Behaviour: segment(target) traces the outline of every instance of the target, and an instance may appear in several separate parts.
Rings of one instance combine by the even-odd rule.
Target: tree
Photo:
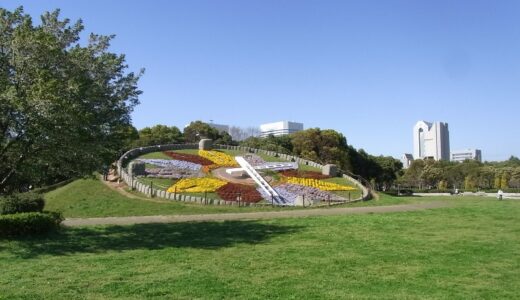
[[[189,124],[184,130],[184,138],[187,143],[196,143],[200,141],[200,139],[205,138],[213,140],[215,144],[233,145],[237,144],[232,140],[232,137],[226,132],[221,132],[217,129],[213,127],[208,124],[201,121],[194,121]]]
[[[134,146],[145,146],[167,144],[175,144],[182,143],[184,139],[182,132],[178,128],[174,126],[170,127],[163,125],[156,125],[152,127],[146,127],[138,131],[138,139],[134,142]]]
[[[509,187],[509,183],[511,176],[509,172],[503,172],[500,181],[500,188],[503,189],[507,189]]]
[[[293,133],[291,137],[292,139],[293,153],[303,158],[324,164],[329,163],[338,165],[342,168],[346,168],[348,165],[348,150],[346,138],[342,134],[332,130],[321,130],[318,128],[313,128]]]
[[[376,182],[387,187],[391,186],[396,179],[403,167],[402,162],[390,156],[372,156],[372,158],[378,167],[377,168]]]
[[[291,135],[286,135],[278,136],[270,135],[264,138],[254,137],[248,138],[240,142],[240,146],[247,147],[261,149],[287,154],[291,154],[293,146],[292,145]]]
[[[83,47],[79,42],[83,25],[81,19],[71,26],[69,19],[59,19],[59,10],[41,15],[41,25],[34,26],[31,18],[21,7],[12,12],[0,7],[0,193],[26,189],[30,186],[52,183],[61,179],[88,174],[113,160],[122,148],[129,131],[131,110],[137,103],[140,92],[136,86],[141,74],[126,73],[125,56],[107,52],[113,36],[91,35],[87,44]]]
[[[515,188],[520,188],[520,167],[516,167],[512,172],[511,174],[511,178],[509,181],[509,186]]]

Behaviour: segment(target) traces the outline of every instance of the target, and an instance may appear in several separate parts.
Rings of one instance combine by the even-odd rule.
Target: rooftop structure
[[[270,135],[279,136],[290,134],[298,131],[302,131],[304,126],[303,123],[292,122],[288,121],[279,121],[281,122],[276,122],[264,124],[260,125],[260,137],[266,137]]]

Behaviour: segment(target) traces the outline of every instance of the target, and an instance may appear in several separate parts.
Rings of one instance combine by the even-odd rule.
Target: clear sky
[[[183,1],[81,1],[22,1],[0,0],[0,6],[9,9],[22,5],[34,18],[44,11],[61,8],[63,16],[74,20],[82,17],[87,33],[116,34],[111,50],[126,55],[131,70],[147,69],[139,85],[144,92],[133,114],[134,125],[138,128],[158,124],[174,125],[181,128],[193,119],[240,126],[254,126],[271,121],[288,120],[303,122],[306,127],[332,128],[343,133],[350,144],[376,155],[383,154],[398,157],[405,152],[413,152],[412,127],[419,120],[449,122],[451,149],[481,148],[485,160],[504,160],[511,155],[520,156],[520,1],[451,1],[388,0],[370,1],[266,1],[187,0]]]

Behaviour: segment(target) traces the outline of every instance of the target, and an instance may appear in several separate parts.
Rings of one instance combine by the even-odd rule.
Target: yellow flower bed
[[[219,188],[227,184],[227,182],[219,179],[213,178],[185,178],[180,180],[170,187],[167,191],[171,193],[178,192],[198,193],[205,192],[215,192]]]
[[[355,190],[355,188],[348,186],[341,185],[334,183],[328,182],[321,180],[308,178],[288,177],[284,177],[284,181],[288,183],[295,184],[312,187],[325,191],[348,191]]]
[[[234,167],[238,166],[238,165],[233,157],[222,152],[217,151],[213,151],[199,150],[198,155],[212,161],[213,162],[217,165],[222,166]]]

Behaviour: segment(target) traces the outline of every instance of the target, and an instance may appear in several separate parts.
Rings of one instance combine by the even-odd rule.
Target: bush
[[[0,215],[12,214],[26,212],[42,212],[45,203],[42,194],[32,193],[22,193],[10,195],[0,199]]]
[[[55,230],[59,228],[60,224],[63,220],[61,213],[53,212],[28,212],[24,213],[21,213],[5,215],[0,215],[0,237],[40,234]]]

